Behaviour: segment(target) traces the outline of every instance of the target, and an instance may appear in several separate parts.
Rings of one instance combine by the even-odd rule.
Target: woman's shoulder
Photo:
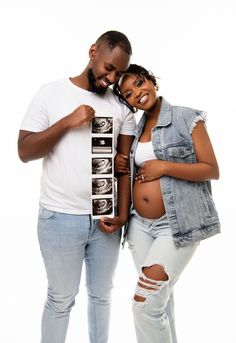
[[[184,106],[173,106],[173,121],[181,122],[179,123],[185,122],[185,123],[191,131],[193,126],[200,120],[204,121],[205,122],[207,118],[207,114],[206,111],[193,108]]]

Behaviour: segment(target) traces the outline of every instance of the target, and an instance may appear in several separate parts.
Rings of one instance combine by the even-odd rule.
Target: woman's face
[[[151,109],[155,105],[157,97],[156,89],[151,81],[134,74],[127,74],[124,75],[120,85],[120,91],[125,100],[133,107],[142,110],[147,111]]]

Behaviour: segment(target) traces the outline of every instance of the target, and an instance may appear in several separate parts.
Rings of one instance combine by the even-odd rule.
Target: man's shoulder
[[[47,91],[57,89],[59,87],[63,87],[67,86],[68,82],[68,79],[66,78],[62,78],[64,79],[59,79],[51,81],[45,82],[47,83],[42,84],[41,89],[44,90],[49,90]]]

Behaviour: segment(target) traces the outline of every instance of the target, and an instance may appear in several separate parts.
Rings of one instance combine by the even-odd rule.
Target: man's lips
[[[102,87],[106,88],[109,87],[111,83],[107,80],[103,78],[101,78],[100,80],[99,78],[99,83]]]

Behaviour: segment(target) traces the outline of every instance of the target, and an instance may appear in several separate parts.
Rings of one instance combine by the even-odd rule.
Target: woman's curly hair
[[[123,78],[128,74],[134,74],[142,78],[142,79],[146,79],[151,81],[157,90],[158,90],[158,86],[157,83],[156,78],[151,72],[147,70],[143,67],[139,65],[135,64],[130,64],[129,68],[124,72],[119,80],[115,83],[113,87],[113,91],[116,96],[118,96],[119,100],[124,104],[134,113],[136,112],[136,109],[130,105],[128,103],[122,95],[120,91],[120,85],[122,81]]]

